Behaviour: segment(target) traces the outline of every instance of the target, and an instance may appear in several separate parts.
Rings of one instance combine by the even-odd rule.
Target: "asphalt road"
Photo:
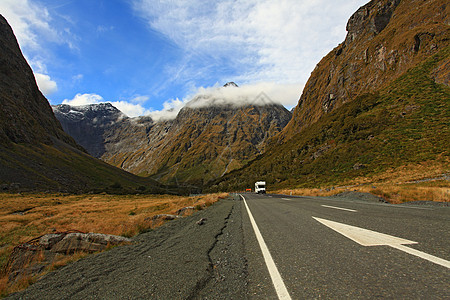
[[[444,207],[404,205],[394,205],[344,198],[297,197],[288,196],[243,194],[250,210],[287,290],[291,299],[323,298],[327,299],[382,298],[409,299],[450,299],[450,208]],[[268,270],[257,241],[247,211],[243,209],[244,214],[243,223],[246,256],[248,260],[249,297],[257,299],[266,298],[278,299]],[[321,223],[316,218],[337,222],[417,242],[406,246],[448,261],[446,267],[387,245],[364,246]]]
[[[382,298],[409,299],[450,299],[450,268],[444,265],[450,260],[450,207],[388,205],[374,201],[363,201],[353,197],[329,198],[244,194],[235,195],[189,217],[171,221],[160,228],[137,236],[133,245],[117,247],[109,251],[88,257],[47,275],[24,291],[11,295],[10,299],[284,299],[298,299],[323,298],[327,299]],[[365,237],[364,243],[376,243],[380,237],[375,233],[381,233],[381,245],[365,246],[350,238]],[[254,230],[255,223],[266,248],[263,252]],[[425,258],[405,252],[402,247],[419,251]],[[382,244],[389,243],[400,243],[398,248]],[[430,261],[426,254],[438,259],[436,263]],[[203,225],[196,224],[202,218],[206,219]],[[399,241],[386,235],[404,239]],[[252,225],[248,208],[254,220]],[[348,229],[347,225],[359,227]],[[278,279],[271,279],[278,274]],[[268,254],[273,262],[267,259]]]
[[[133,245],[117,247],[105,252],[93,255],[66,266],[59,270],[48,274],[24,291],[10,295],[7,299],[169,299],[245,299],[247,291],[246,287],[247,281],[246,264],[243,252],[242,215],[240,198],[236,196],[229,199],[222,200],[205,210],[197,212],[191,216],[171,221],[157,229],[137,236]],[[203,218],[202,226],[196,223]]]

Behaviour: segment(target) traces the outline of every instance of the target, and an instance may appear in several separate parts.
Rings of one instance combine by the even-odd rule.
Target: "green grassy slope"
[[[252,186],[256,180],[266,180],[270,188],[317,187],[341,184],[358,177],[370,177],[400,166],[419,164],[426,161],[434,161],[443,165],[445,169],[450,170],[449,157],[450,125],[450,87],[437,83],[433,78],[434,70],[450,60],[450,47],[447,47],[423,63],[411,69],[387,86],[375,93],[362,95],[328,114],[323,115],[319,120],[283,144],[276,145],[243,168],[232,172],[221,179],[210,183],[208,190],[239,190]]]

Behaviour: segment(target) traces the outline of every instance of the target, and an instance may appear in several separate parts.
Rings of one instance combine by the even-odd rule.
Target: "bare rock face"
[[[131,243],[130,239],[124,237],[112,235],[95,233],[70,233],[65,235],[62,239],[53,245],[50,249],[51,252],[66,254],[69,254],[77,252],[86,252],[91,253],[104,250],[108,245],[112,246],[122,244]]]
[[[132,242],[130,239],[120,236],[106,234],[92,233],[68,232],[60,232],[45,235],[18,246],[13,250],[5,269],[6,273],[9,274],[9,280],[14,281],[24,275],[32,276],[38,274],[43,271],[45,267],[51,264],[55,259],[64,255],[80,252],[92,253],[105,250],[109,246],[128,244]]]
[[[387,1],[372,1],[359,9],[352,15],[347,24],[346,28],[348,33],[346,39],[348,43],[358,39],[360,35],[364,35],[366,33],[370,33],[374,36],[380,33],[388,24],[396,7],[400,2],[400,0],[391,0]]]
[[[118,123],[122,122],[128,118],[120,111],[109,103],[102,103],[98,104],[94,104],[81,106],[72,106],[65,104],[63,104],[52,106],[55,116],[60,122],[65,132],[74,138],[77,143],[84,147],[88,153],[95,157],[99,158],[106,152],[104,143],[105,137]]]
[[[347,35],[345,40],[320,61],[311,75],[305,87],[293,114],[293,118],[283,131],[279,138],[280,142],[285,141],[294,135],[318,120],[324,114],[329,113],[343,104],[354,100],[358,95],[375,91],[385,86],[428,57],[449,45],[450,35],[448,4],[445,0],[428,1],[414,0],[373,0],[356,11],[349,20],[347,26]],[[448,63],[444,64],[435,70],[435,80],[444,83],[448,82],[450,73]]]
[[[238,87],[238,85],[234,82],[228,82],[223,86],[226,87]]]

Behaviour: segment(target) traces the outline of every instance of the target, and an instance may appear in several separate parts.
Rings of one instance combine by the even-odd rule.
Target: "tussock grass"
[[[0,194],[0,201],[2,205],[0,209],[0,269],[3,269],[14,247],[35,237],[56,231],[65,231],[74,229],[85,232],[93,232],[126,236],[130,237],[162,225],[164,221],[152,222],[150,217],[160,214],[174,214],[178,209],[189,206],[199,209],[204,209],[220,199],[226,198],[228,193],[220,193],[188,197],[163,195],[110,195],[106,194],[96,195],[39,194]],[[3,274],[0,278],[0,296],[23,289],[37,279],[30,277],[24,278],[12,285],[8,285],[7,274]],[[77,253],[71,256],[65,256],[51,265],[48,270],[53,270],[85,256],[85,253]]]
[[[291,195],[312,196],[332,196],[347,191],[352,191],[370,193],[374,195],[382,197],[389,202],[394,204],[398,204],[411,201],[427,201],[450,202],[450,184],[448,180],[444,178],[445,173],[439,173],[440,169],[423,169],[425,166],[411,166],[404,167],[381,174],[376,178],[359,178],[348,182],[348,185],[338,186],[329,186],[321,188],[306,188],[282,189],[274,191],[274,193]]]
[[[332,196],[347,191],[353,191],[370,193],[374,195],[382,197],[392,204],[398,204],[411,201],[427,201],[450,202],[450,188],[447,183],[441,181],[437,181],[443,185],[447,184],[447,186],[423,186],[420,184],[383,184],[375,186],[370,186],[366,185],[362,186],[342,187],[336,187],[332,189],[310,189],[306,188],[294,189],[288,189],[278,190],[273,193],[290,195],[309,196]]]

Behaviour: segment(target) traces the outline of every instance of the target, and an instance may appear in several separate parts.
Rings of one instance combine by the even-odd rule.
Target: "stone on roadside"
[[[193,206],[190,206],[182,208],[178,210],[177,210],[175,214],[179,216],[183,216],[195,211],[195,208]]]

